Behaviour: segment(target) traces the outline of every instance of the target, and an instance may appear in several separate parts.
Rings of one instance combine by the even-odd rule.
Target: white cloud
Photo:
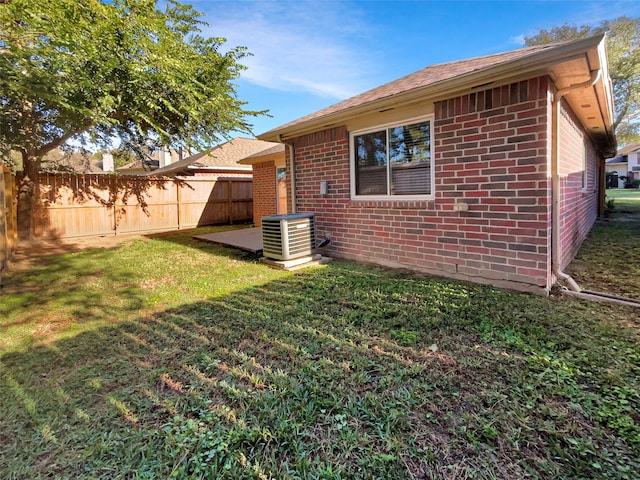
[[[512,44],[522,47],[526,46],[525,45],[525,39],[526,35],[525,34],[521,34],[510,38],[509,42]]]
[[[245,46],[252,55],[242,61],[249,68],[242,73],[243,79],[260,86],[285,91],[307,92],[319,96],[338,99],[346,98],[362,91],[365,87],[372,57],[363,55],[356,47],[366,40],[368,28],[360,19],[360,13],[348,4],[337,2],[206,2],[203,6],[195,4],[197,9],[206,11],[209,27],[203,34],[226,38],[228,47]]]

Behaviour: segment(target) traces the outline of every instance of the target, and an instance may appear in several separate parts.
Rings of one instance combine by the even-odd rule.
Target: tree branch
[[[621,122],[625,117],[626,116],[629,109],[628,105],[624,105],[614,120],[614,130],[616,129]]]
[[[74,136],[81,133],[85,131],[93,125],[89,122],[84,125],[73,131],[66,133],[60,137],[47,144],[43,145],[35,151],[36,157],[43,157],[47,153],[52,150],[64,144],[68,140]]]

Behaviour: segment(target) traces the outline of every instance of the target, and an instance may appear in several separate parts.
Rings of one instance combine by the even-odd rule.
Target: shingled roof
[[[640,151],[640,144],[631,144],[633,145],[629,145],[622,148],[618,151],[618,155],[627,155],[634,152]]]
[[[209,169],[230,170],[228,169],[251,171],[251,168],[244,165],[239,164],[238,161],[253,155],[273,148],[282,146],[276,143],[247,138],[235,138],[210,150],[193,155],[182,160],[152,172],[151,175],[174,175],[186,172],[195,169]]]
[[[502,63],[525,57],[539,51],[553,48],[555,45],[549,45],[528,47],[512,51],[473,58],[464,60],[432,65],[413,73],[388,83],[330,106],[281,126],[277,129],[285,128],[311,120],[330,115],[334,113],[363,105],[387,98],[422,87],[428,86],[454,78],[469,73],[489,68]]]
[[[468,59],[433,65],[295,120],[259,135],[259,139],[271,141],[280,140],[337,124],[352,116],[374,111],[379,108],[395,108],[403,102],[415,102],[418,97],[437,99],[438,95],[444,98],[452,93],[479,87],[519,77],[549,74],[551,65],[572,61],[580,57],[584,58],[587,51],[596,52],[603,40],[602,35],[585,39],[535,46]],[[569,86],[561,81],[559,88]]]

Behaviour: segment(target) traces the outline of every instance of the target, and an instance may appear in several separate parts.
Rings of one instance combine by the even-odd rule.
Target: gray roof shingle
[[[570,42],[562,42],[553,44],[528,47],[511,51],[429,66],[421,70],[335,104],[280,126],[261,135],[261,137],[274,131],[284,129],[353,108],[361,106],[398,95],[409,91],[447,81],[463,75],[491,68],[500,64],[518,60],[542,51],[552,49]]]

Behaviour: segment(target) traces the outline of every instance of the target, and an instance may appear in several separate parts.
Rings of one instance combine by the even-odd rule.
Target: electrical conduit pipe
[[[296,199],[295,176],[295,163],[294,165],[295,152],[294,147],[292,143],[288,143],[284,141],[281,134],[278,134],[277,141],[289,147],[290,156],[289,157],[289,168],[290,172],[289,174],[291,189],[291,203],[292,211],[289,213],[297,213]]]

